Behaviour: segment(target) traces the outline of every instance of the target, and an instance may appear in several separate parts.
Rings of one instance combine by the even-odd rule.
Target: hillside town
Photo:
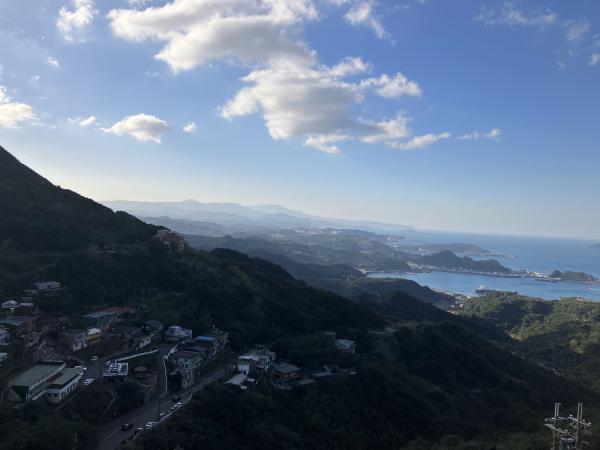
[[[132,307],[114,305],[76,315],[51,313],[38,305],[59,302],[68,292],[68,288],[55,279],[35,283],[18,297],[3,300],[0,306],[0,403],[18,409],[31,402],[44,402],[51,408],[63,408],[88,390],[96,395],[107,395],[108,401],[91,407],[99,408],[98,415],[108,431],[101,448],[116,448],[124,439],[136,437],[172,415],[199,389],[211,382],[220,381],[233,389],[247,390],[264,381],[277,389],[289,390],[322,381],[355,375],[353,368],[342,368],[332,363],[317,367],[301,367],[290,361],[278,359],[277,354],[266,345],[253,345],[236,357],[229,345],[229,332],[212,325],[200,333],[177,324],[166,324]],[[351,355],[357,350],[354,340],[338,338],[332,330],[321,336],[327,348]],[[168,230],[157,237],[174,252],[181,252],[176,235]],[[125,421],[135,412],[145,412],[143,422],[133,423]]]

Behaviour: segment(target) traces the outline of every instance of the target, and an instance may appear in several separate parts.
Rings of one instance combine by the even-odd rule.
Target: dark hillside
[[[148,225],[124,212],[115,213],[108,208],[68,190],[56,186],[21,163],[0,146],[0,240],[5,246],[11,244],[16,250],[29,252],[64,251],[90,245],[127,244],[144,241],[155,235],[156,227]]]

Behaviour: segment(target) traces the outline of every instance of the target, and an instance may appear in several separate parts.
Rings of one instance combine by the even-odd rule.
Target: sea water
[[[505,266],[515,270],[525,269],[531,272],[550,273],[554,270],[584,272],[600,278],[600,250],[592,248],[592,244],[599,243],[593,241],[570,239],[483,235],[460,233],[415,231],[406,233],[406,245],[413,245],[427,243],[443,244],[458,243],[467,243],[476,245],[493,253],[493,256],[468,255],[476,259],[494,258]],[[508,278],[445,272],[433,272],[429,273],[403,274],[380,273],[371,274],[372,278],[390,276],[410,279],[432,288],[471,295],[475,294],[475,289],[482,284],[491,289],[514,291],[525,295],[549,299],[557,299],[563,297],[582,297],[600,301],[600,284],[594,284],[571,282],[558,282],[554,283],[539,281],[529,278]]]

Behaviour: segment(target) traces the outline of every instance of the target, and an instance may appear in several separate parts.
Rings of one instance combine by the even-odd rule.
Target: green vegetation
[[[331,351],[317,335],[292,337],[276,341],[273,346],[283,357],[304,367],[317,367],[324,362],[357,369],[356,375],[318,383],[289,392],[280,391],[264,381],[256,389],[246,392],[217,384],[195,396],[186,413],[136,443],[132,448],[148,450],[163,449],[166,445],[208,449],[305,449],[397,449],[421,437],[433,442],[449,442],[453,439],[468,440],[480,435],[481,442],[487,441],[483,437],[500,431],[504,435],[526,431],[537,433],[541,431],[541,417],[551,410],[553,401],[582,397],[595,402],[595,395],[562,380],[541,368],[529,364],[457,323],[440,323],[399,325],[394,333],[356,333],[350,336],[357,340],[358,352],[354,355]],[[499,447],[512,450],[517,447]]]
[[[466,256],[460,257],[448,250],[444,250],[444,251],[431,255],[422,256],[415,259],[415,262],[421,264],[452,269],[462,269],[471,271],[484,272],[510,273],[510,269],[503,266],[496,260],[492,259],[484,260],[474,260],[471,258]]]
[[[556,278],[565,281],[590,282],[594,282],[599,281],[597,278],[589,274],[583,272],[579,272],[567,271],[562,272],[557,269],[550,274],[550,278]]]
[[[466,302],[460,312],[461,314],[486,320],[498,326],[518,340],[518,349],[530,358],[534,359],[572,380],[582,382],[600,392],[600,313],[600,303],[575,299],[564,299],[557,301],[548,301],[505,293],[499,293]]]
[[[265,257],[270,260],[274,255],[296,263],[329,266],[341,265],[348,266],[348,270],[354,267],[369,270],[391,270],[404,271],[409,270],[404,253],[389,246],[383,240],[385,236],[358,230],[325,230],[301,233],[290,230],[281,230],[276,233],[284,238],[273,239],[272,235],[244,237],[236,237],[226,236],[218,238],[205,236],[185,236],[192,247],[207,250],[218,248],[228,248],[255,256]],[[286,262],[282,260],[281,264],[286,268]]]

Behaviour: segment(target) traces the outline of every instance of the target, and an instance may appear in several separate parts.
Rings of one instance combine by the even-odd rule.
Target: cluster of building
[[[23,294],[16,298],[7,299],[0,303],[0,367],[8,361],[10,355],[9,348],[12,343],[13,353],[22,353],[36,348],[44,336],[51,328],[48,324],[38,320],[38,312],[35,301],[39,298],[56,296],[63,293],[64,289],[59,282],[53,281],[37,282],[29,289],[24,290]]]
[[[273,385],[282,389],[290,389],[311,384],[317,381],[343,377],[356,374],[356,370],[341,368],[331,363],[315,369],[303,369],[287,361],[277,361],[277,354],[261,345],[257,345],[249,352],[239,355],[235,364],[232,368],[235,374],[225,383],[245,390],[254,385],[260,377],[267,377]],[[355,354],[356,346],[355,341],[347,339],[338,339],[335,332],[324,332],[327,345],[340,351]]]
[[[185,389],[191,386],[197,381],[200,369],[208,362],[214,358],[227,347],[229,340],[228,333],[213,326],[209,332],[192,338],[192,331],[178,326],[170,326],[165,333],[165,340],[168,342],[175,342],[179,344],[176,350],[168,357],[175,369],[169,375],[172,385],[178,385],[181,389]]]
[[[236,373],[224,383],[246,390],[255,384],[259,378],[267,378],[275,386],[282,389],[289,389],[314,383],[319,380],[356,375],[356,371],[352,369],[344,369],[330,363],[316,369],[303,369],[287,361],[277,361],[277,354],[262,345],[257,345],[252,350],[237,357],[237,362],[230,368]],[[326,345],[330,348],[334,348],[342,352],[355,353],[357,344],[351,339],[338,339],[335,332],[328,331],[323,334]]]
[[[95,311],[81,316],[81,318],[84,328],[66,328],[60,332],[63,342],[71,351],[76,352],[85,348],[100,343],[104,333],[108,331],[115,331],[115,327],[122,319],[122,317],[134,312],[133,308],[125,307],[111,307],[100,311]]]

